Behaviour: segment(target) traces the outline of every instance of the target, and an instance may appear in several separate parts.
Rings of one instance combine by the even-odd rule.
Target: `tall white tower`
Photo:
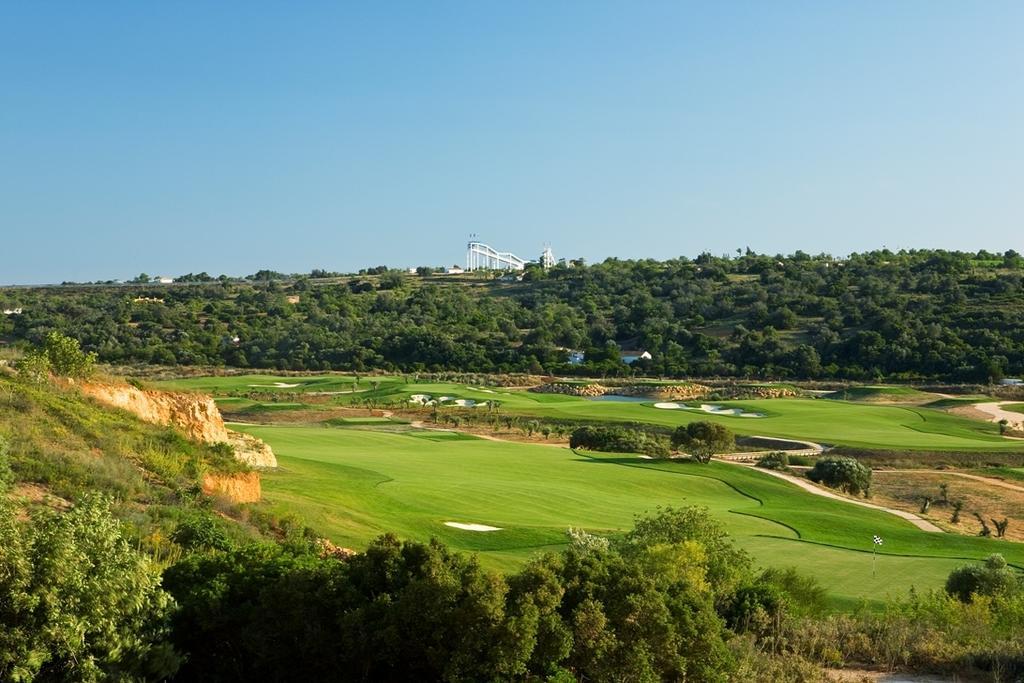
[[[541,266],[545,269],[549,269],[555,265],[556,261],[550,245],[545,245],[540,261]]]

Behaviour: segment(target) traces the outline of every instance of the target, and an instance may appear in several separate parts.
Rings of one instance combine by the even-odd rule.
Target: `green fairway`
[[[1002,406],[1003,409],[1024,414],[1024,403],[1017,403],[1013,404],[1006,404]]]
[[[596,401],[572,396],[483,388],[452,384],[407,384],[395,382],[383,384],[374,397],[401,405],[413,394],[466,398],[478,401],[498,401],[501,412],[566,419],[638,422],[674,426],[698,420],[709,420],[725,424],[740,434],[802,439],[835,445],[896,450],[1023,451],[1024,442],[1001,438],[996,424],[972,420],[926,408],[878,405],[821,399],[764,399],[737,401],[706,401],[715,405],[764,414],[763,418],[748,418],[710,414],[694,410],[669,410],[655,407],[655,402]]]
[[[616,534],[630,527],[634,515],[662,505],[706,505],[762,565],[795,565],[819,578],[833,594],[838,607],[918,587],[938,587],[951,569],[966,560],[1001,551],[1012,562],[1024,565],[1024,546],[993,540],[923,532],[893,515],[807,494],[789,483],[740,466],[717,463],[704,466],[684,461],[651,461],[629,456],[582,457],[565,448],[486,441],[458,433],[411,431],[387,433],[349,428],[261,426],[237,427],[265,439],[275,450],[282,469],[264,474],[264,496],[272,506],[299,513],[306,522],[340,544],[358,548],[385,531],[420,540],[437,537],[457,549],[478,552],[487,566],[510,570],[537,552],[561,546],[567,526],[578,526],[599,534]],[[500,532],[472,532],[444,526],[447,521],[500,527]],[[886,541],[871,576],[871,535],[880,534]]]
[[[1024,441],[1002,438],[997,424],[964,418],[927,407],[882,405],[865,402],[817,399],[766,399],[735,401],[705,401],[710,404],[764,414],[761,418],[714,415],[696,410],[669,410],[655,407],[655,401],[631,402],[590,400],[579,397],[449,383],[415,383],[396,376],[362,378],[356,391],[353,377],[339,375],[286,377],[247,375],[231,377],[206,377],[160,383],[164,387],[196,389],[219,395],[257,391],[277,391],[295,401],[302,392],[332,393],[331,400],[339,405],[363,405],[369,400],[379,407],[410,407],[409,399],[413,394],[496,403],[499,413],[577,420],[640,422],[672,427],[701,419],[720,422],[742,435],[758,435],[816,441],[824,444],[890,450],[948,451],[1024,451]],[[861,387],[863,391],[908,395],[916,390],[903,387]],[[453,407],[450,402],[441,410],[487,410],[482,407],[464,409]],[[246,405],[233,404],[230,409],[237,412]],[[259,411],[257,403],[247,407]]]
[[[354,376],[334,375],[311,376],[234,375],[202,377],[163,381],[156,383],[163,388],[182,390],[196,390],[217,395],[222,395],[240,392],[281,392],[294,393],[317,392],[351,392],[355,390],[370,388],[369,381],[364,378],[360,379],[360,384],[356,387]]]

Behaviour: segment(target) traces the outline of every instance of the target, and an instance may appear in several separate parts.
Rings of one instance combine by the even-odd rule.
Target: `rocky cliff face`
[[[227,429],[218,408],[211,397],[198,394],[145,390],[126,384],[85,383],[79,386],[82,392],[102,403],[129,411],[145,421],[165,425],[174,425],[192,439],[208,443],[229,443],[234,447],[236,459],[255,467],[277,467],[277,461],[270,447],[258,438]]]
[[[228,441],[233,446],[236,459],[253,467],[262,468],[272,468],[277,467],[277,460],[270,446],[258,438],[248,434],[228,430]]]
[[[223,496],[237,503],[259,502],[261,498],[261,484],[258,472],[247,472],[228,475],[222,474],[205,474],[202,479],[202,489],[205,494]]]

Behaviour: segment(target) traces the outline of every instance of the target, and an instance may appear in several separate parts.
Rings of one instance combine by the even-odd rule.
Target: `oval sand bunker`
[[[665,409],[672,409],[696,411],[701,411],[710,414],[748,418],[759,418],[764,417],[764,413],[748,412],[738,408],[727,408],[719,405],[701,404],[699,408],[688,406],[684,404],[673,402],[660,402],[654,404],[654,408]]]
[[[502,529],[500,528],[481,524],[450,522],[443,523],[447,526],[463,530],[481,532],[497,531]]]

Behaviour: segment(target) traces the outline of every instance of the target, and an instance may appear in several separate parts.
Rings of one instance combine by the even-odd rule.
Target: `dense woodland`
[[[1002,254],[919,250],[896,253],[884,250],[837,259],[824,255],[767,256],[749,252],[731,257],[630,261],[612,259],[590,266],[575,262],[546,271],[531,266],[520,283],[488,274],[444,277],[423,268],[415,275],[379,267],[348,277],[317,270],[304,277],[263,271],[243,280],[190,275],[175,285],[138,284],[0,289],[0,308],[21,308],[23,313],[0,318],[0,340],[38,342],[53,328],[76,337],[103,362],[225,366],[287,370],[538,372],[615,376],[639,373],[667,376],[727,376],[806,379],[986,381],[1024,374],[1024,258],[1012,250]],[[645,349],[654,356],[631,367],[621,362],[619,349]],[[566,348],[586,351],[585,364],[568,365]]]

